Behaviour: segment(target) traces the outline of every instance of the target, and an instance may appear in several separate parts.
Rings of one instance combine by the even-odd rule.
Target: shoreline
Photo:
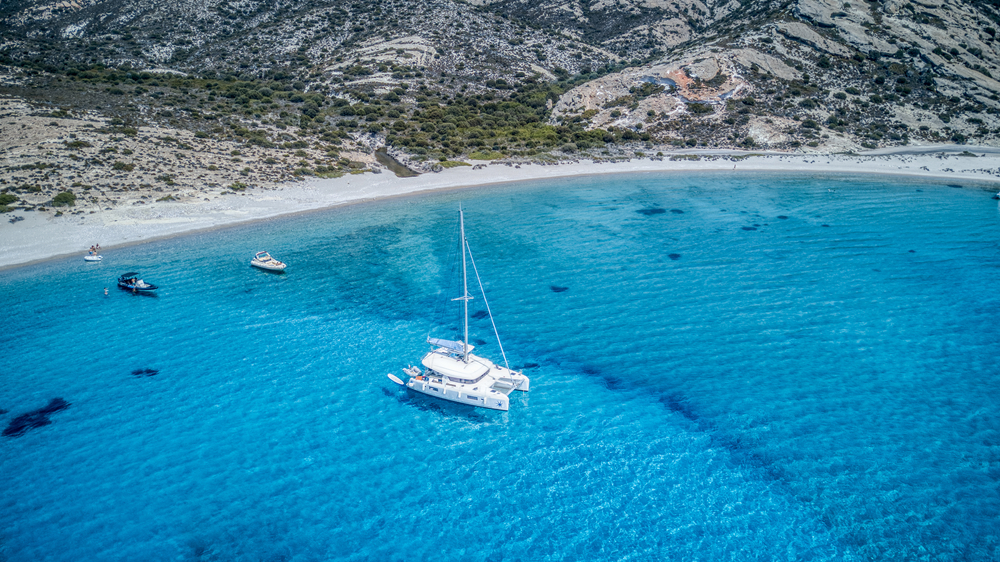
[[[1000,150],[990,147],[942,146],[916,147],[859,154],[835,154],[681,150],[659,157],[600,163],[588,159],[562,163],[545,164],[508,162],[488,164],[478,168],[462,166],[405,178],[388,173],[348,175],[333,179],[314,179],[216,196],[211,200],[141,204],[137,201],[125,201],[132,204],[90,214],[55,216],[40,212],[0,214],[0,244],[0,272],[85,253],[91,244],[100,243],[103,251],[184,235],[329,209],[339,206],[428,193],[528,181],[632,173],[709,172],[870,174],[995,184],[1000,183]],[[24,216],[24,220],[10,224],[11,216]]]

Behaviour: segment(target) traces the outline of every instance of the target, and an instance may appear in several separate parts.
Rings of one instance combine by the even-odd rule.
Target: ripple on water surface
[[[689,560],[1000,559],[998,358],[995,352],[1000,254],[997,205],[984,190],[871,178],[704,174],[577,178],[387,201],[106,252],[100,265],[65,259],[0,274],[5,370],[0,385],[0,425],[30,414],[42,421],[0,438],[0,556],[8,560]],[[473,410],[403,393],[384,376],[420,359],[427,335],[459,339],[457,202],[465,206],[468,235],[511,363],[532,376],[532,392],[515,395],[508,413]],[[471,302],[470,336],[484,355],[501,358],[479,298]],[[161,287],[156,298],[102,291],[123,271],[135,271]],[[290,265],[284,276],[250,269],[248,258],[263,248]],[[56,398],[70,406],[44,413]]]

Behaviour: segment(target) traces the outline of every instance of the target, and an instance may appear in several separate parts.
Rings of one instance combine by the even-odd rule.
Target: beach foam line
[[[738,172],[864,174],[883,174],[942,179],[951,182],[971,182],[984,189],[995,189],[1000,179],[1000,151],[991,147],[923,147],[915,146],[868,154],[827,154],[690,150],[672,152],[661,157],[612,162],[584,160],[566,163],[489,164],[478,169],[463,166],[403,179],[388,173],[348,175],[331,179],[314,179],[286,184],[274,189],[257,189],[238,194],[218,195],[209,201],[163,202],[134,206],[130,200],[115,208],[90,214],[54,216],[39,212],[15,212],[1,215],[0,230],[0,270],[83,253],[96,242],[106,250],[128,245],[349,204],[436,191],[518,182],[595,175],[654,172]],[[26,219],[12,224],[8,220],[15,215]]]

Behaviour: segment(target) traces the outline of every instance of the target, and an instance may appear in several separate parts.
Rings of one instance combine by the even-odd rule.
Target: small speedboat
[[[129,272],[121,275],[117,282],[118,287],[135,293],[151,293],[157,289],[157,286],[149,284],[138,278],[138,273],[134,272]]]
[[[103,258],[101,255],[89,254],[84,256],[84,260],[88,262],[100,262]]]
[[[254,258],[250,262],[252,266],[269,271],[282,271],[287,267],[286,264],[271,257],[268,252],[264,251],[256,253]]]

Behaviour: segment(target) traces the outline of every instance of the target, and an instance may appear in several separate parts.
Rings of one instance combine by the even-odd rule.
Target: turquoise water
[[[73,258],[0,273],[3,364],[0,374],[0,427],[61,397],[71,405],[21,435],[0,437],[0,559],[8,561],[193,560],[541,560],[1000,560],[1000,291],[1000,213],[989,192],[934,183],[867,177],[702,174],[579,178],[385,201],[104,252],[100,265]],[[459,337],[457,214],[459,201],[466,210],[466,228],[510,362],[532,376],[532,392],[514,396],[508,413],[469,409],[406,393],[384,376],[420,359],[426,336]],[[114,278],[127,270],[161,287],[156,297],[133,296],[114,288]],[[484,355],[501,360],[487,317],[472,320],[471,337]],[[254,270],[247,262],[261,248],[291,265],[283,276]]]

